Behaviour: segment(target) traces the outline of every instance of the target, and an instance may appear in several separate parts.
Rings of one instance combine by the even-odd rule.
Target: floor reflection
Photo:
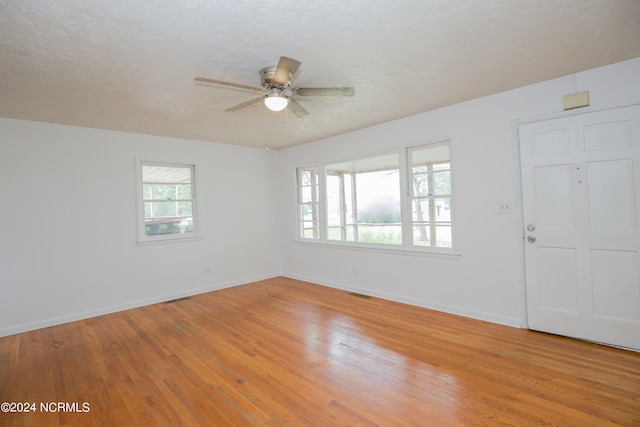
[[[359,399],[365,404],[392,411],[401,411],[403,406],[419,404],[429,406],[437,406],[439,411],[446,410],[451,414],[460,406],[459,398],[465,394],[460,388],[458,378],[444,367],[429,363],[420,352],[413,354],[401,345],[395,345],[393,337],[401,333],[391,327],[368,331],[346,315],[316,311],[306,317],[305,334],[307,355],[311,363],[322,371],[322,376],[328,376],[339,390]]]

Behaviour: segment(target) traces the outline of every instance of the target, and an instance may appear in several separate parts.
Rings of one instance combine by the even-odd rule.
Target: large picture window
[[[329,165],[325,168],[327,192],[326,204],[327,208],[327,240],[333,240],[402,245],[400,184],[399,175],[399,155],[394,154]]]
[[[450,150],[449,141],[408,148],[396,152],[344,162],[298,169],[298,204],[299,238],[327,242],[343,242],[356,245],[383,245],[387,247],[420,250],[431,248],[452,248],[452,195]]]
[[[172,164],[141,162],[140,167],[141,191],[141,232],[140,240],[147,241],[171,239],[195,236],[195,220],[194,165]]]

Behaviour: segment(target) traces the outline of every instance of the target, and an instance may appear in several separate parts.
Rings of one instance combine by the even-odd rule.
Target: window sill
[[[171,238],[167,237],[150,240],[138,240],[137,243],[138,246],[149,246],[163,244],[178,243],[199,241],[203,239],[203,235],[195,235],[197,236],[181,237],[173,237]]]
[[[434,249],[417,249],[402,247],[389,247],[378,245],[371,245],[347,243],[332,241],[332,242],[312,240],[294,240],[294,244],[309,246],[331,248],[337,248],[364,252],[385,253],[389,254],[439,258],[457,260],[461,259],[462,254],[453,250],[448,248]]]

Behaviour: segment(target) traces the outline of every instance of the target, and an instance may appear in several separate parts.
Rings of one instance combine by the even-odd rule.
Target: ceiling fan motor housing
[[[260,74],[262,85],[265,89],[279,88],[280,89],[289,89],[292,84],[291,78],[293,77],[290,71],[288,73],[288,80],[284,85],[277,83],[273,80],[277,67],[273,66],[271,67],[266,67],[260,70],[259,74]]]

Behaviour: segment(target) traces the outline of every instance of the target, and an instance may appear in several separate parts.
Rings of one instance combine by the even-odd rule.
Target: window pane
[[[342,240],[342,227],[338,226],[329,226],[327,232],[327,239],[332,240]]]
[[[451,226],[447,225],[440,225],[436,227],[436,246],[441,247],[452,247]]]
[[[419,197],[423,197],[428,196],[430,191],[429,186],[428,174],[426,173],[413,174],[413,192],[414,196]]]
[[[376,172],[360,173],[355,176],[356,182],[356,197],[358,209],[357,218],[357,223],[395,223],[400,222],[400,202],[399,179],[399,171],[396,169],[389,171],[380,171]]]
[[[303,187],[301,190],[301,200],[299,200],[303,203],[308,203],[313,201],[313,192],[311,187]]]
[[[177,186],[177,198],[183,200],[192,198],[192,195],[191,184],[180,184],[178,185]]]
[[[177,216],[184,217],[188,217],[192,216],[192,202],[180,201],[182,202],[177,202]]]
[[[301,236],[305,238],[318,238],[318,227],[317,223],[305,221],[301,223]]]
[[[427,166],[425,165],[414,165],[412,170],[414,175],[417,174],[426,174],[427,172]]]
[[[447,171],[435,172],[433,174],[433,195],[450,195],[451,191],[450,177],[450,173],[447,169]]]
[[[170,199],[177,199],[177,194],[176,185],[152,185],[152,199],[156,200],[157,199],[165,200]]]
[[[176,202],[159,201],[147,202],[147,203],[151,204],[151,208],[152,218],[160,218],[173,217],[177,216],[177,206]]]
[[[409,156],[410,164],[414,167],[420,167],[429,164],[437,164],[449,162],[449,143],[437,143],[409,149]]]
[[[144,212],[145,235],[150,236],[190,233],[194,231],[194,207],[192,182],[193,166],[174,166],[152,165],[142,165],[142,192]]]
[[[327,183],[327,196],[326,200],[327,208],[327,214],[328,226],[340,226],[342,222],[343,206],[343,197],[341,189],[341,184],[342,178],[338,175],[327,175],[326,179]]]
[[[413,241],[415,245],[426,246],[430,246],[430,241],[431,229],[429,224],[416,224],[413,228]]]
[[[431,219],[429,206],[431,201],[428,199],[419,199],[413,201],[413,213],[412,217],[414,222],[421,222],[430,221]]]
[[[354,225],[347,225],[346,228],[346,241],[354,241],[356,240],[355,236],[356,226]]]
[[[352,186],[353,176],[350,174],[344,174],[344,199],[345,207],[344,205],[345,212],[346,224],[354,224],[355,220],[353,213],[353,195]],[[352,231],[352,235],[351,239],[346,240],[353,240],[353,228]]]
[[[165,221],[159,220],[153,220],[145,223],[145,234],[149,236],[156,235],[178,234],[182,232],[180,225],[181,221],[169,220]]]
[[[300,170],[299,172],[300,182],[301,186],[310,186],[311,184],[311,170]]]
[[[301,204],[300,207],[299,217],[304,221],[313,221],[315,217],[316,219],[316,215],[315,211],[316,211],[315,205],[311,204]]]
[[[450,198],[438,198],[434,200],[435,208],[435,218],[438,222],[442,221],[449,222],[451,221],[450,208]]]
[[[362,242],[371,243],[383,244],[402,245],[402,233],[400,224],[395,224],[393,225],[370,225],[366,226],[358,225],[358,241]]]
[[[154,183],[158,184],[177,183],[191,183],[191,166],[173,166],[151,165],[143,165],[142,170],[144,183]]]

